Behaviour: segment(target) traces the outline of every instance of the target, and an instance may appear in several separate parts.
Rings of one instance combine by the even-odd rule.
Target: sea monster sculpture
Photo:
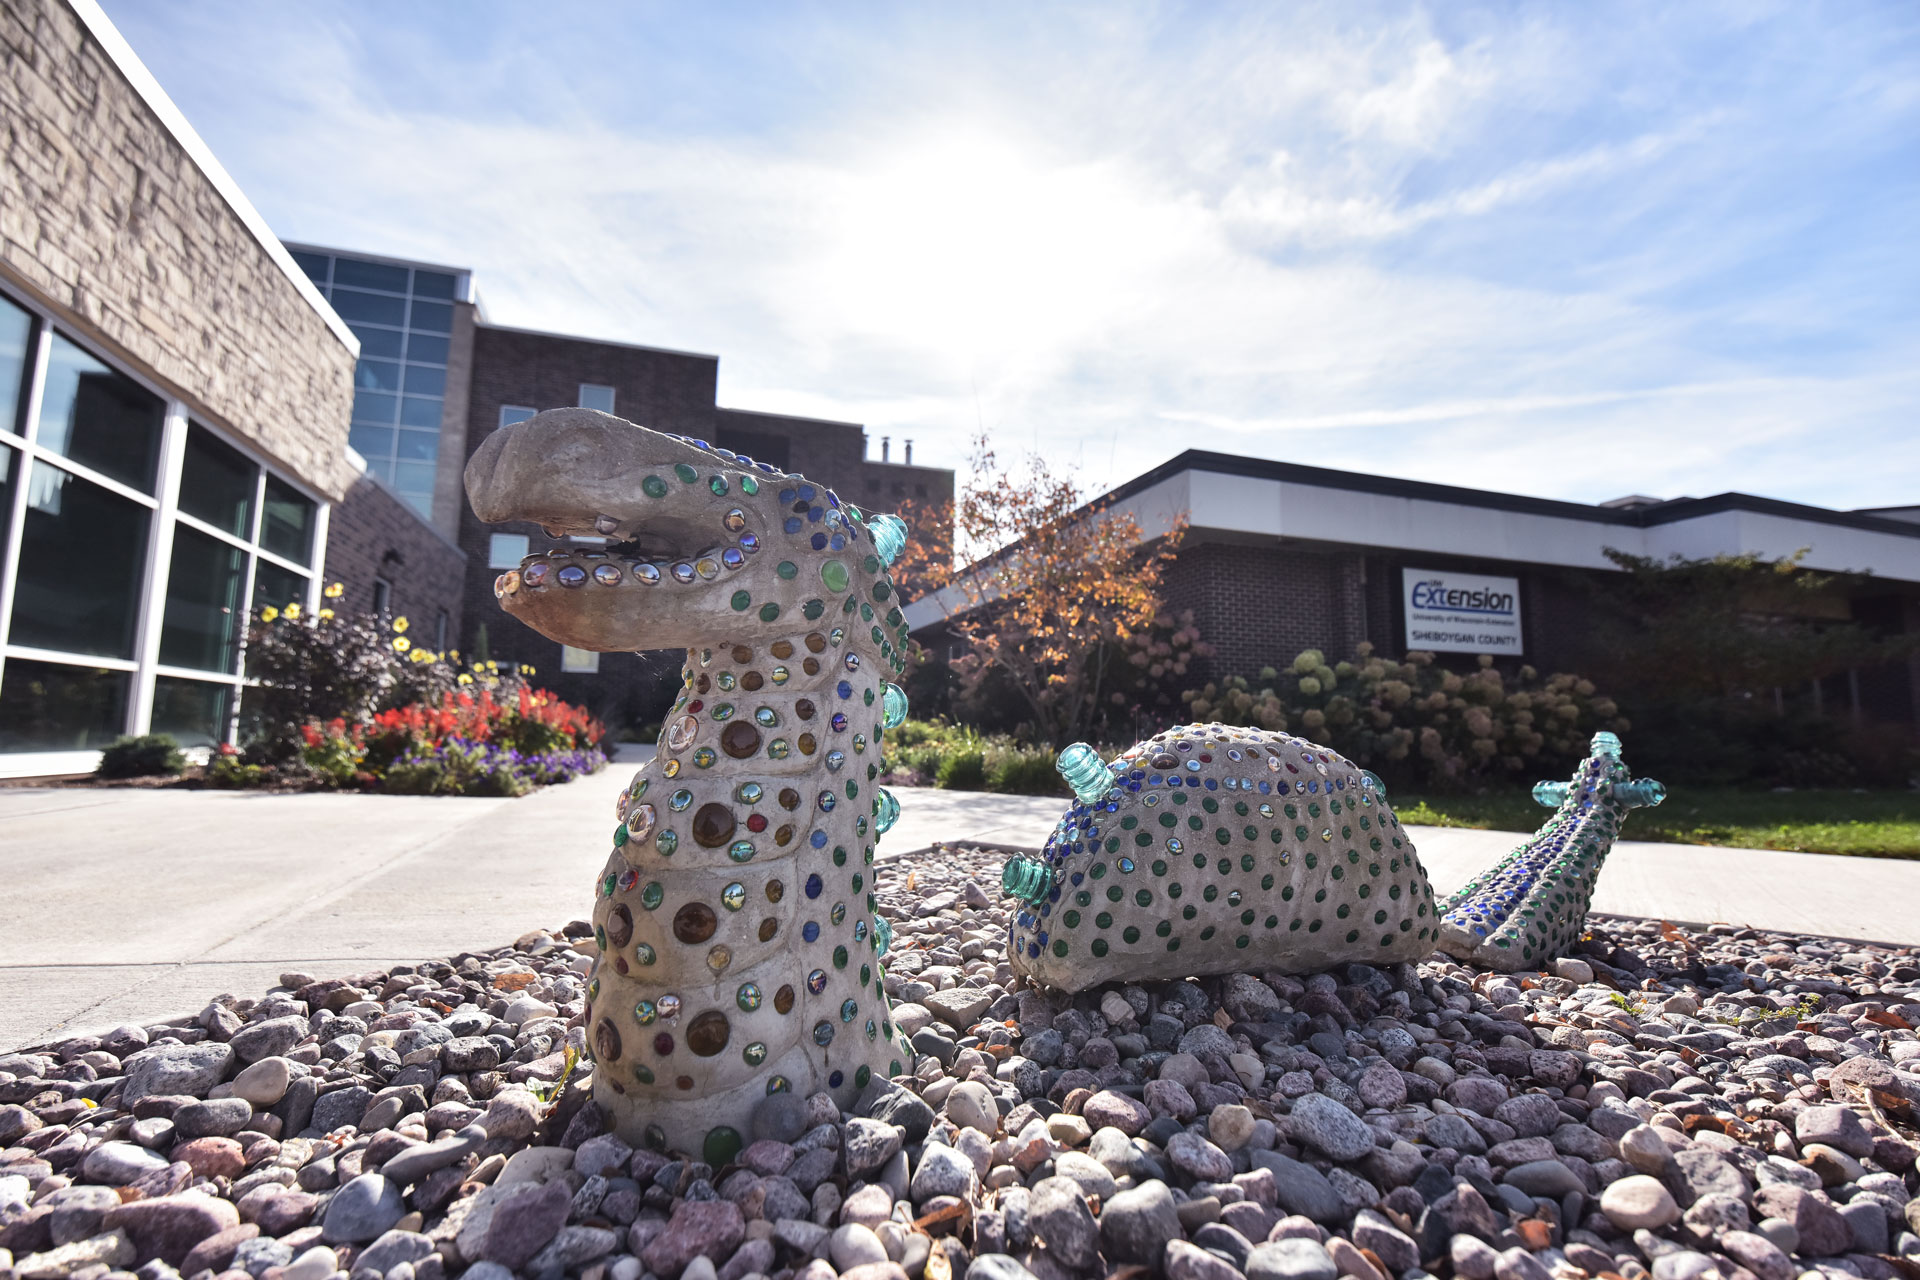
[[[890,1017],[881,964],[891,929],[878,914],[871,881],[875,844],[897,815],[895,800],[877,785],[883,731],[905,719],[906,697],[883,677],[902,670],[906,628],[885,570],[906,542],[898,517],[864,514],[824,486],[699,441],[652,431],[591,409],[546,411],[488,436],[469,462],[465,479],[473,509],[483,522],[534,521],[553,534],[608,538],[611,543],[532,555],[495,582],[503,608],[549,638],[595,652],[686,646],[685,684],[667,717],[657,757],[641,767],[621,795],[593,914],[597,958],[589,978],[586,1018],[597,1100],[627,1141],[698,1153],[718,1168],[739,1149],[755,1106],[772,1093],[830,1091],[844,1109],[870,1081],[910,1070],[914,1050]]]
[[[1599,870],[1629,809],[1665,799],[1660,782],[1630,779],[1616,735],[1599,732],[1569,783],[1540,782],[1532,794],[1557,812],[1535,835],[1493,868],[1441,902],[1376,777],[1324,747],[1282,733],[1197,723],[1163,732],[1104,763],[1091,747],[1075,743],[1057,761],[1077,797],[1038,857],[1016,856],[1003,867],[1003,888],[1022,903],[1009,929],[1012,964],[1041,983],[1076,992],[1101,983],[1246,971],[1312,972],[1355,961],[1377,964],[1416,960],[1438,949],[1466,962],[1508,972],[1541,966],[1579,938]]]

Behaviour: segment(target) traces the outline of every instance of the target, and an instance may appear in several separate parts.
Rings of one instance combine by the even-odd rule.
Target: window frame
[[[530,535],[509,533],[490,533],[488,543],[488,568],[496,570],[518,569],[527,556],[532,554]],[[502,539],[509,540],[517,540],[521,548],[521,553],[502,562],[500,548]]]
[[[0,565],[0,681],[9,658],[131,673],[123,732],[138,735],[150,724],[157,677],[184,679],[231,688],[228,719],[219,737],[232,742],[246,679],[244,631],[230,672],[220,672],[166,665],[158,661],[176,529],[182,526],[240,550],[247,557],[242,597],[250,609],[257,568],[262,559],[305,580],[304,610],[319,609],[331,503],[310,485],[273,465],[257,446],[217,423],[192,416],[185,402],[73,327],[35,299],[11,288],[0,291],[0,298],[27,313],[32,322],[24,370],[24,391],[16,419],[0,414],[0,448],[13,452],[19,471],[9,510],[0,511],[5,530]],[[149,511],[148,531],[135,613],[133,658],[120,659],[50,650],[10,642],[19,565],[33,466],[43,462]],[[157,397],[164,405],[154,491],[149,494],[57,453],[37,440],[49,355],[56,330],[63,339]],[[241,537],[179,509],[178,500],[189,427],[197,428],[235,451],[255,469],[248,537]],[[269,474],[314,505],[312,565],[300,565],[261,547],[266,486]],[[0,777],[92,770],[98,751],[0,753]]]
[[[496,429],[502,429],[526,420],[536,415],[539,411],[529,406],[513,404],[500,404],[496,420]],[[509,421],[507,417],[509,413],[525,415],[517,417]]]
[[[581,649],[562,644],[560,669],[563,674],[599,674],[601,651]]]
[[[607,407],[598,411],[615,414],[619,395],[614,385],[582,382],[577,386],[576,403],[579,407],[598,408],[586,404],[588,391],[606,392]]]

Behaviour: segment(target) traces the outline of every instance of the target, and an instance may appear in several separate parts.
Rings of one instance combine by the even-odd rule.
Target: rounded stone
[[[284,1097],[295,1075],[294,1064],[282,1057],[269,1057],[252,1064],[241,1071],[232,1082],[233,1096],[241,1098],[257,1107],[272,1107]]]
[[[1000,1114],[992,1095],[986,1086],[976,1081],[963,1081],[949,1093],[945,1106],[947,1116],[959,1127],[975,1129],[991,1138],[999,1130]]]
[[[594,1034],[594,1045],[596,1056],[602,1061],[610,1062],[618,1060],[621,1056],[622,1042],[620,1033],[610,1020],[603,1018],[596,1024]]]
[[[1606,1187],[1601,1193],[1600,1210],[1617,1227],[1629,1232],[1641,1229],[1657,1230],[1678,1220],[1681,1213],[1672,1195],[1660,1181],[1650,1176],[1642,1174],[1619,1179]]]

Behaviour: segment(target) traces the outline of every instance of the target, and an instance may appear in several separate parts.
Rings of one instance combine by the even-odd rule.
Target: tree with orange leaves
[[[1104,712],[1117,686],[1132,680],[1123,651],[1164,621],[1163,575],[1183,539],[1187,519],[1176,515],[1167,531],[1148,540],[1134,515],[1105,501],[1088,502],[1079,482],[1031,454],[1019,469],[1002,469],[984,436],[975,440],[966,484],[948,512],[939,503],[906,514],[918,531],[907,553],[892,569],[908,599],[937,592],[948,612],[948,627],[968,652],[953,664],[964,686],[976,687],[995,672],[1023,698],[1038,732],[1059,747],[1084,736]],[[956,550],[971,562],[956,567]],[[939,535],[952,529],[952,543]]]

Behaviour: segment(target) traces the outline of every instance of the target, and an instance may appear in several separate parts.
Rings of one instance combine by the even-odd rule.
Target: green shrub
[[[136,737],[123,736],[104,749],[95,776],[107,779],[117,779],[152,776],[179,776],[183,771],[187,762],[176,741],[167,734],[150,734]]]
[[[270,771],[266,766],[244,763],[238,755],[223,750],[216,752],[209,764],[205,776],[205,785],[215,789],[253,789],[266,784],[270,779]]]
[[[985,786],[985,753],[976,747],[965,747],[945,756],[940,762],[935,775],[936,785],[944,789],[982,790]]]
[[[992,792],[1029,795],[1065,795],[1067,789],[1054,764],[1055,752],[1042,748],[996,747],[986,753],[985,788]]]

